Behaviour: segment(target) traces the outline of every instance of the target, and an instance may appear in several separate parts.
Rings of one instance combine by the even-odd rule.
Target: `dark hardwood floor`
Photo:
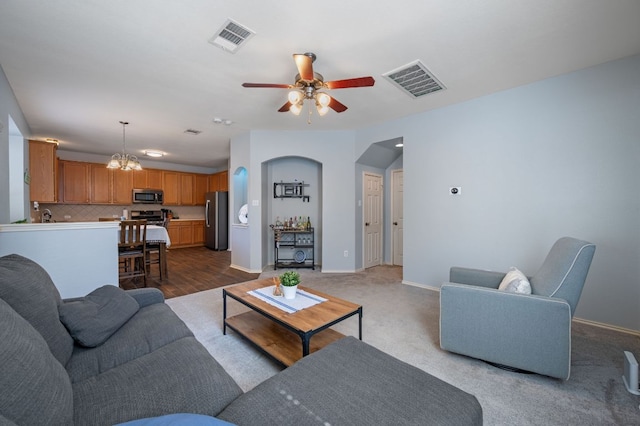
[[[214,251],[204,247],[189,248],[169,249],[167,255],[168,277],[164,277],[161,282],[157,265],[151,265],[151,270],[147,278],[147,287],[155,287],[161,290],[167,298],[175,297],[259,278],[259,274],[246,273],[230,267],[231,257],[231,251]],[[124,289],[140,288],[144,286],[142,279],[135,280],[129,279],[120,281],[120,286]]]

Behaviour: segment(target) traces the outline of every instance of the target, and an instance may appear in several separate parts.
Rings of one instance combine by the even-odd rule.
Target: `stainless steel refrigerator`
[[[228,250],[228,219],[229,215],[228,206],[228,192],[210,192],[206,194],[205,213],[205,246],[214,250]]]

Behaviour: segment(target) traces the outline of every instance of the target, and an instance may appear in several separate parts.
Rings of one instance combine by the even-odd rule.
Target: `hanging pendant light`
[[[130,122],[119,121],[123,128],[123,148],[122,153],[115,153],[111,158],[107,165],[107,168],[125,170],[123,171],[136,170],[143,170],[136,156],[132,155],[126,153],[125,128]]]

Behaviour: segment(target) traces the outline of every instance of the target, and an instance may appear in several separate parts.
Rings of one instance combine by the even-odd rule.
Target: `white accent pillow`
[[[511,267],[501,282],[498,289],[505,291],[526,294],[531,294],[531,287],[529,282],[527,278],[521,271],[514,267]]]

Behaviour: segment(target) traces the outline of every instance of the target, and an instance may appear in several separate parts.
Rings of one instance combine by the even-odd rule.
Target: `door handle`
[[[367,222],[366,221],[365,226],[369,226],[369,223]]]
[[[393,225],[397,226],[398,224],[398,222],[393,222]]]

